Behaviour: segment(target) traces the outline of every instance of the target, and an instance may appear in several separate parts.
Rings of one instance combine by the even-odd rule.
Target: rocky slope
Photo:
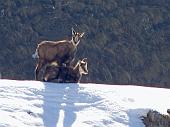
[[[78,48],[77,58],[87,57],[89,61],[89,75],[83,79],[83,82],[89,82],[115,84],[131,84],[164,87],[170,87],[170,60],[170,7],[169,9],[170,1],[168,0],[157,0],[153,1],[149,0],[128,0],[130,1],[122,0],[92,0],[74,0],[70,1],[64,0],[1,0],[0,3],[0,70],[2,78],[17,79],[34,79],[35,60],[31,56],[34,52],[38,43],[43,40],[60,40],[71,37],[71,27],[74,27],[78,31],[85,32],[85,35]]]

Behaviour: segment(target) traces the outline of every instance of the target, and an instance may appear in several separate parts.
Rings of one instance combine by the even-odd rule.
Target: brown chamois
[[[35,80],[38,80],[38,76],[40,71],[43,66],[47,64],[52,62],[53,61],[57,61],[57,62],[61,67],[63,63],[64,64],[68,65],[73,61],[74,57],[75,54],[77,49],[77,45],[79,44],[81,38],[83,37],[84,33],[81,33],[75,32],[73,28],[72,29],[72,38],[71,40],[53,41],[42,41],[42,42],[38,44],[35,54],[33,56],[34,58],[38,58],[38,61],[35,70]]]
[[[84,75],[88,74],[87,63],[87,58],[82,59],[84,60],[79,60],[75,66],[76,67],[60,66],[60,68],[56,62],[54,62],[47,66],[45,71],[44,78],[43,80],[46,81],[50,81],[56,79],[57,79],[58,82],[63,83],[76,83],[80,82],[81,78],[84,73]]]

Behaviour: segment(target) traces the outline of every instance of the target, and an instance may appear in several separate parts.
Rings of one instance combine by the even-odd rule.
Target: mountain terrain
[[[125,85],[118,85],[96,84],[89,83],[79,84],[61,84],[27,80],[22,81],[14,80],[7,80],[1,79],[0,82],[0,126],[3,127],[69,127],[78,127],[76,126],[85,127],[146,127],[142,121],[142,117],[146,115],[149,110],[155,110],[163,114],[167,114],[166,112],[169,107],[170,103],[169,99],[170,97],[170,90],[163,88],[155,88],[139,86]],[[159,125],[158,127],[163,127]],[[153,117],[151,120],[155,118]]]
[[[30,80],[34,79],[34,71],[36,63],[36,59],[32,59],[32,55],[35,51],[37,44],[44,40],[56,40],[71,39],[71,28],[73,27],[76,31],[85,32],[85,34],[78,47],[78,51],[76,56],[76,60],[86,57],[88,58],[89,75],[83,77],[82,82],[100,83],[107,84],[129,84],[162,87],[170,87],[170,60],[170,0],[109,0],[70,0],[72,1],[64,0],[0,0],[0,69],[1,77],[4,78],[22,80]]]

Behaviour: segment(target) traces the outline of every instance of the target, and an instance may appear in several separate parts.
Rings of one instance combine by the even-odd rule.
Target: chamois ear
[[[75,35],[76,33],[73,27],[72,28],[72,35]]]
[[[85,33],[84,32],[80,34],[81,39]]]
[[[79,59],[77,63],[81,63],[81,59],[80,61]]]
[[[83,62],[87,62],[87,58],[83,58],[82,60]]]

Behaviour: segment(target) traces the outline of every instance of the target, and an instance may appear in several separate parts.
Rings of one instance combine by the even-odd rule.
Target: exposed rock
[[[160,112],[150,110],[147,114],[147,116],[144,116],[142,120],[143,120],[143,124],[144,123],[146,127],[170,127],[170,116],[169,115],[165,115],[158,113]]]

